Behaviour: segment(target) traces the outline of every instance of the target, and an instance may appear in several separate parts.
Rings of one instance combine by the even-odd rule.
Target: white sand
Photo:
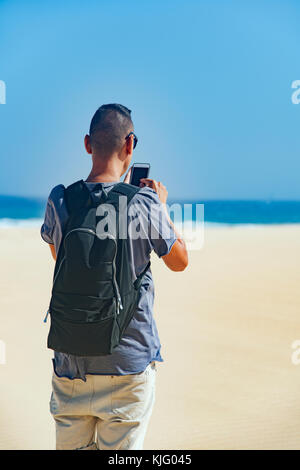
[[[300,226],[273,227],[210,228],[205,230],[205,242],[202,250],[190,252],[190,265],[184,273],[172,273],[153,255],[153,271],[156,283],[155,315],[160,334],[164,364],[158,364],[158,377],[156,405],[145,442],[145,449],[300,449],[300,366],[291,364],[292,341],[300,338]],[[1,273],[1,304],[0,339],[6,342],[7,363],[0,366],[0,449],[50,449],[55,447],[54,425],[48,408],[52,368],[51,362],[52,352],[46,349],[46,341],[49,325],[42,322],[48,306],[53,266],[49,248],[40,240],[38,229],[0,229]]]

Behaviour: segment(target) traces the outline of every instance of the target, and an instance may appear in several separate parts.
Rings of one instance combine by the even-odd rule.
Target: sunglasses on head
[[[137,144],[138,140],[138,139],[136,135],[132,132],[130,132],[125,138],[126,141],[132,134],[134,136],[133,147],[134,150]]]

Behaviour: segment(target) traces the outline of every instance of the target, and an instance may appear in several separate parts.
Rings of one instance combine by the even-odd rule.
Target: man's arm
[[[49,244],[50,250],[53,258],[56,262],[56,253],[54,244]]]
[[[174,243],[170,251],[167,255],[161,257],[166,265],[173,271],[183,271],[188,265],[188,253],[186,247],[185,241],[181,237],[181,236],[176,229],[174,225],[169,216],[166,206],[164,205],[165,210],[167,218],[175,233],[177,237],[177,239]]]
[[[140,180],[141,182],[141,186],[147,186],[155,190],[158,196],[164,207],[165,213],[169,223],[173,229],[176,235],[177,239],[174,243],[170,251],[167,255],[162,256],[163,260],[169,269],[173,271],[183,271],[187,267],[188,263],[188,254],[185,243],[180,234],[179,234],[169,216],[167,209],[166,204],[168,193],[166,187],[160,182],[147,178],[144,178]]]

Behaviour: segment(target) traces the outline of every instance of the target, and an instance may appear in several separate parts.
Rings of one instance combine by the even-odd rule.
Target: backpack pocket
[[[70,307],[61,311],[52,308],[50,309],[51,323],[48,339],[48,348],[52,349],[56,351],[81,356],[98,356],[111,354],[114,348],[118,344],[119,338],[119,326],[117,321],[116,308],[116,300],[114,298],[106,302],[107,309],[102,302],[102,309],[97,310],[100,301],[104,300],[92,298],[89,309],[81,309],[77,306],[71,309]]]

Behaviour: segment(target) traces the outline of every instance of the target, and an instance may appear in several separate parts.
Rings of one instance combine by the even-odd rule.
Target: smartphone
[[[132,165],[130,180],[130,184],[134,185],[139,187],[141,178],[148,178],[150,169],[150,164],[146,163],[136,163]]]

